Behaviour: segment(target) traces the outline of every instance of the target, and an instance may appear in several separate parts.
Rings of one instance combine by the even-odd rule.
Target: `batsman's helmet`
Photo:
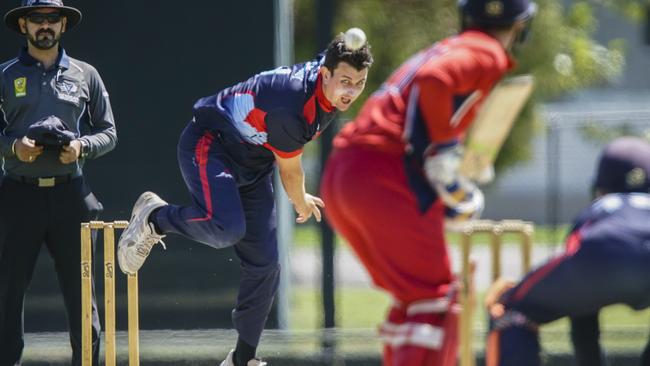
[[[535,14],[537,10],[537,6],[535,2],[528,0],[459,0],[458,4],[460,11],[463,25],[472,25],[482,27],[509,26],[513,24],[517,21],[525,21],[531,19]]]
[[[621,137],[608,144],[601,153],[597,168],[596,176],[593,183],[594,190],[599,190],[604,193],[650,192],[650,143],[642,138],[634,137]]]

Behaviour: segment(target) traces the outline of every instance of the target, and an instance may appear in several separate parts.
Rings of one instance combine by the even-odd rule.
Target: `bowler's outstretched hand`
[[[321,221],[321,213],[319,207],[323,208],[325,205],[322,199],[318,197],[309,194],[305,194],[305,205],[293,205],[298,215],[296,222],[300,224],[306,222],[313,215],[318,223]]]

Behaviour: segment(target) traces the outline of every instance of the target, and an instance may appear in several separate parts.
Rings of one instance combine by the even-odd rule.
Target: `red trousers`
[[[414,302],[408,306],[396,304],[390,309],[387,320],[380,327],[380,333],[384,346],[384,366],[456,366],[457,362],[458,340],[458,312],[460,308],[455,306],[454,295],[448,297]]]
[[[402,156],[354,147],[336,150],[328,161],[321,184],[326,216],[333,228],[346,239],[365,267],[376,285],[391,294],[398,304],[389,315],[388,324],[428,324],[436,327],[434,333],[444,338],[439,342],[431,343],[432,347],[414,347],[436,352],[449,353],[442,347],[452,347],[455,361],[456,325],[455,316],[446,310],[418,320],[409,319],[405,312],[412,303],[425,300],[449,298],[453,280],[444,235],[443,205],[438,201],[425,213],[420,212],[414,195],[408,185]],[[432,366],[447,365],[438,361],[422,363],[414,360],[402,362],[392,362],[387,359],[399,359],[390,354],[395,347],[387,347],[386,364],[393,366]],[[398,315],[394,312],[404,311],[404,316]],[[436,332],[442,326],[442,335]]]

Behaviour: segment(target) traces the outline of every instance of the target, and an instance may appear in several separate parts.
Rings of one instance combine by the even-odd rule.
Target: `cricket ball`
[[[344,40],[346,48],[352,51],[355,51],[363,47],[366,43],[367,38],[363,30],[356,28],[351,28],[345,32],[344,36]]]

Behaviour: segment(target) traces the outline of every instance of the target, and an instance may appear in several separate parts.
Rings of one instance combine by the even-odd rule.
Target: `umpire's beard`
[[[42,30],[37,32],[35,36],[28,34],[27,35],[28,40],[31,45],[40,50],[48,50],[55,47],[59,44],[61,37],[61,33],[57,36],[54,31],[48,30]],[[46,36],[38,37],[42,34],[47,34]]]

